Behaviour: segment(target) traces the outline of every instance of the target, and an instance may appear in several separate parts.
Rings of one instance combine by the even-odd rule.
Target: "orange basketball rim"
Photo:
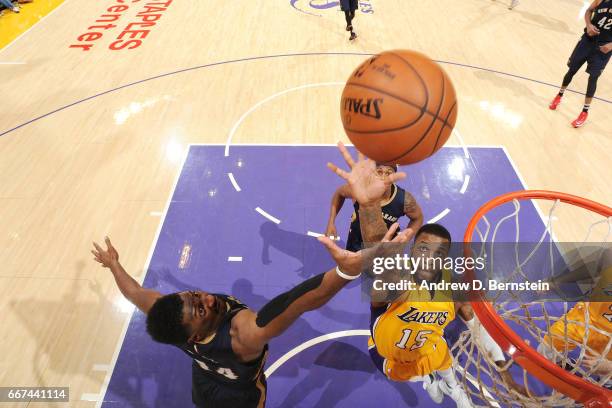
[[[543,356],[530,346],[502,320],[491,303],[484,300],[482,292],[474,295],[483,300],[470,302],[481,323],[501,348],[510,355],[513,360],[529,373],[547,385],[589,408],[604,408],[612,406],[612,391],[591,383],[566,371]],[[471,250],[466,243],[471,243],[475,228],[484,215],[494,208],[514,200],[527,200],[534,199],[558,201],[580,207],[599,214],[605,217],[612,217],[612,208],[588,199],[565,193],[541,190],[522,190],[504,194],[493,199],[480,207],[469,222],[464,237],[465,246],[464,251],[467,257],[471,255]],[[468,272],[470,277],[474,277],[473,270]]]

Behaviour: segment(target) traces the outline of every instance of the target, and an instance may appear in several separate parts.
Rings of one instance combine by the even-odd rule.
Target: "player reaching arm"
[[[348,185],[342,185],[335,191],[332,197],[331,204],[330,213],[327,226],[325,232],[325,236],[329,237],[332,239],[340,239],[336,229],[335,222],[337,215],[340,211],[343,206],[344,202],[347,198],[352,198],[350,195],[350,190]]]
[[[94,249],[91,251],[94,256],[94,260],[111,271],[118,287],[124,297],[146,314],[158,298],[162,296],[160,293],[154,290],[144,288],[128,274],[120,263],[118,251],[113,247],[109,238],[105,237],[106,250],[103,250],[102,247],[95,242],[93,243]]]
[[[341,249],[328,237],[319,237],[339,267],[307,280],[270,301],[257,314],[232,297],[200,291],[187,291],[165,295],[153,290],[144,288],[129,276],[119,261],[119,254],[107,237],[105,250],[94,242],[93,258],[104,267],[110,269],[122,294],[147,315],[147,330],[154,340],[179,347],[194,359],[192,400],[198,407],[216,403],[220,406],[247,407],[259,407],[265,399],[266,390],[263,369],[269,340],[280,335],[305,312],[313,310],[325,304],[349,282],[359,277],[364,261],[375,248],[354,252]],[[405,230],[391,240],[397,243],[408,242],[412,230]],[[384,239],[390,239],[398,226],[393,226]]]
[[[332,198],[329,218],[325,233],[326,236],[339,237],[334,223],[337,215],[347,198],[353,200],[354,211],[348,236],[346,248],[352,251],[356,251],[362,248],[364,243],[380,242],[390,226],[403,216],[407,216],[410,220],[407,228],[417,231],[423,223],[423,216],[421,208],[411,194],[394,183],[406,177],[404,172],[397,173],[397,167],[368,161],[369,167],[361,176],[373,179],[368,182],[370,186],[377,178],[382,182],[380,186],[382,193],[374,200],[366,202],[357,200],[352,194],[352,186],[348,183],[341,186],[336,190]],[[370,228],[366,230],[360,226],[362,222],[370,224]],[[342,144],[342,148],[350,156]]]
[[[280,335],[304,313],[315,309],[326,303],[348,283],[359,277],[364,264],[376,253],[376,247],[354,252],[341,249],[328,237],[319,237],[320,241],[331,255],[338,267],[307,280],[270,301],[257,314],[231,296],[200,291],[186,291],[164,295],[154,290],[144,288],[127,273],[120,263],[118,252],[113,246],[109,238],[105,238],[106,250],[96,243],[92,251],[95,261],[111,271],[117,285],[124,296],[147,315],[147,331],[155,341],[179,347],[193,359],[192,380],[192,399],[196,406],[230,406],[238,408],[261,407],[265,402],[266,382],[263,370],[266,358],[269,340]],[[406,230],[393,237],[397,229],[397,224],[391,227],[382,241],[405,243],[411,238],[412,230]]]
[[[370,355],[375,366],[388,378],[395,381],[423,381],[424,387],[436,403],[442,403],[443,394],[449,395],[462,408],[471,406],[468,396],[457,381],[452,368],[452,358],[443,337],[444,329],[457,313],[463,319],[473,335],[479,339],[479,345],[496,364],[505,368],[506,362],[502,350],[479,324],[469,303],[455,303],[449,293],[442,291],[415,290],[403,292],[391,302],[372,302],[370,327],[371,335],[368,345]],[[361,225],[364,237],[379,234],[382,230],[380,213],[375,206],[384,190],[385,182],[376,177],[374,163],[362,156],[355,162],[343,145],[339,144],[343,157],[351,169],[349,173],[332,164],[328,165],[334,172],[347,181],[353,198],[360,203]],[[450,233],[439,224],[426,224],[420,228],[414,236],[415,242],[410,256],[437,257],[445,258],[448,254],[451,240]],[[450,272],[423,267],[415,271],[414,278],[417,282],[428,281],[450,280]],[[505,370],[499,370],[506,384],[519,392],[524,392]],[[404,177],[404,173],[398,173],[392,177],[399,180]],[[442,379],[437,380],[434,373]]]
[[[326,248],[336,263],[338,267],[316,276],[298,285],[291,290],[278,296],[268,303],[256,314],[252,312],[244,314],[237,320],[241,322],[240,333],[237,343],[241,349],[253,349],[260,352],[270,339],[279,335],[291,325],[301,314],[318,308],[325,304],[349,282],[359,277],[363,267],[363,263],[367,261],[368,253],[374,253],[375,249],[353,252],[341,249],[328,237],[317,238]],[[129,275],[120,263],[118,251],[113,247],[110,238],[105,237],[106,250],[94,242],[94,260],[111,271],[118,287],[125,298],[139,308],[143,313],[148,314],[162,294],[154,290],[144,288]],[[188,298],[193,292],[180,292],[188,294],[184,300],[189,306],[193,319],[187,317],[186,320],[191,329],[185,341],[195,342],[200,341],[212,332],[216,325],[215,319],[206,319],[209,311],[218,312],[220,301],[213,295],[202,292],[194,294],[199,299],[195,303]],[[382,242],[406,243],[411,237],[412,230],[405,230],[391,239],[397,228],[396,223],[387,232]]]

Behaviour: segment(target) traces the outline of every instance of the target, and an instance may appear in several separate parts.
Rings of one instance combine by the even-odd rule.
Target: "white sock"
[[[409,379],[408,382],[423,382],[428,381],[429,383],[429,376],[414,376]]]
[[[436,371],[437,373],[444,381],[449,388],[453,389],[460,386],[459,385],[455,376],[454,371],[452,368],[448,368],[450,369]]]

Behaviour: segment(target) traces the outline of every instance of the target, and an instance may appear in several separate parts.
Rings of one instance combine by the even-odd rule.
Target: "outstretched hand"
[[[104,267],[109,268],[119,260],[119,255],[116,249],[113,247],[109,238],[105,236],[105,241],[107,249],[103,250],[96,242],[92,242],[96,250],[90,250],[94,256],[94,260],[99,263]]]
[[[367,158],[362,154],[358,152],[358,159],[356,163],[343,143],[339,142],[338,147],[345,161],[350,168],[349,172],[341,169],[332,163],[327,164],[328,168],[347,181],[353,198],[361,205],[370,205],[377,204],[381,199],[390,185],[406,177],[405,172],[396,172],[383,179],[377,176],[375,162]]]
[[[340,248],[335,241],[326,236],[321,236],[317,238],[326,248],[338,266],[341,271],[349,275],[355,276],[361,273],[364,268],[371,260],[375,254],[379,254],[382,247],[382,243],[394,243],[401,244],[406,243],[411,240],[415,232],[411,229],[407,229],[398,233],[393,239],[393,236],[399,227],[399,223],[394,223],[389,229],[383,238],[382,242],[372,247],[367,248],[357,252],[353,252]]]
[[[606,375],[612,371],[612,361],[608,360],[605,356],[596,356],[592,354],[587,353],[582,361],[582,363],[588,370],[592,370],[593,374],[602,375]]]

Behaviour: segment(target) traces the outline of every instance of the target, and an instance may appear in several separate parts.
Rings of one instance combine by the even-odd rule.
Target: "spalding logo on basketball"
[[[436,63],[423,54],[406,50],[397,50],[384,52],[370,58],[360,65],[351,75],[342,93],[341,106],[341,116],[344,128],[350,140],[363,154],[376,161],[391,164],[411,164],[422,160],[432,155],[448,140],[457,119],[457,104],[455,91],[453,85],[445,71]]]

